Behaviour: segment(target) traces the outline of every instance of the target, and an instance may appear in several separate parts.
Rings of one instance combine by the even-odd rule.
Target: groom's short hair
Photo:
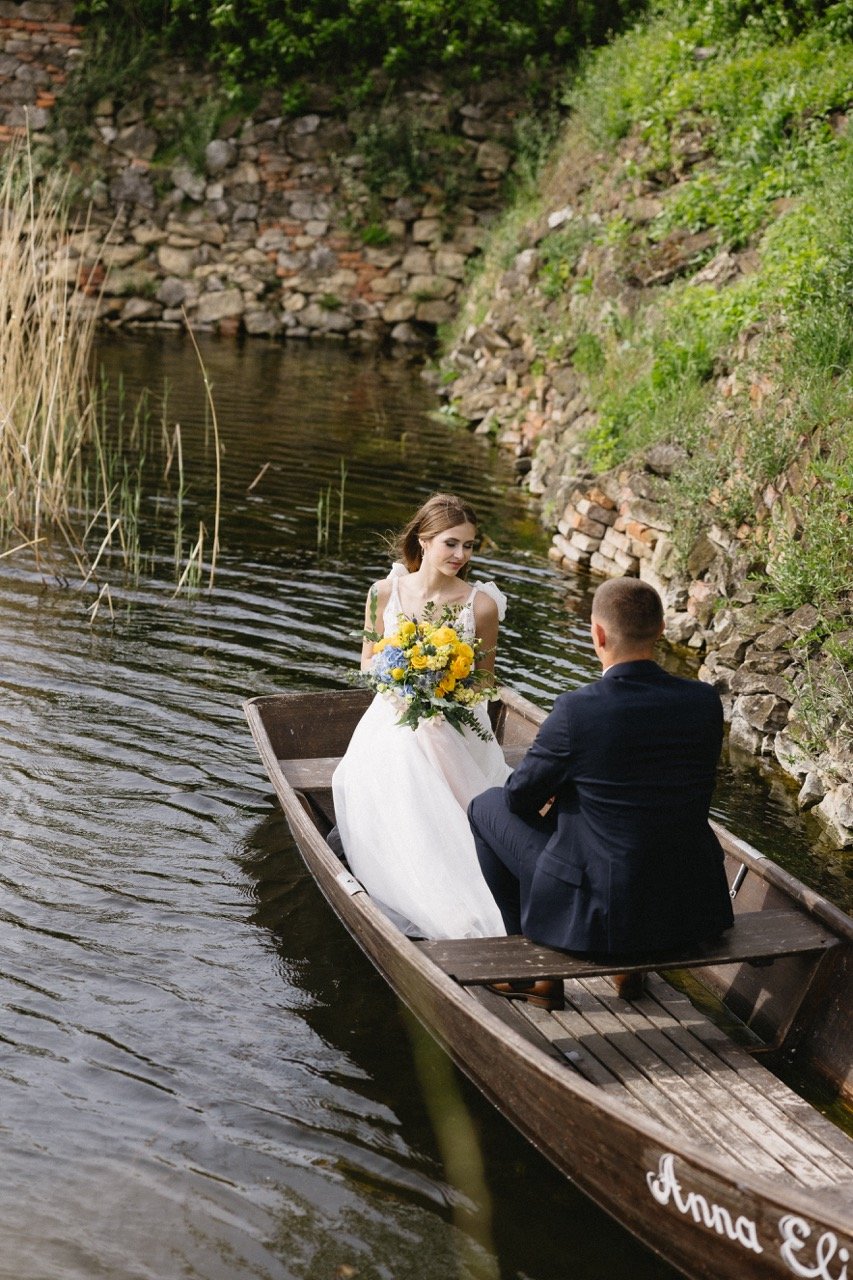
[[[592,605],[592,617],[622,643],[637,644],[652,643],[657,640],[661,632],[663,621],[663,609],[659,595],[648,583],[632,578],[612,578],[600,585],[594,595]]]

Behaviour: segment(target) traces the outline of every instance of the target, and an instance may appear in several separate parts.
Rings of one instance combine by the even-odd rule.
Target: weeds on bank
[[[755,246],[757,261],[751,272],[722,287],[695,281],[678,282],[629,319],[607,314],[593,296],[596,350],[588,339],[576,367],[585,375],[599,419],[586,444],[590,465],[604,469],[664,438],[683,444],[688,458],[670,485],[674,498],[686,517],[679,534],[686,543],[691,529],[690,510],[714,502],[720,522],[733,528],[752,517],[760,489],[783,471],[821,423],[827,438],[844,438],[853,351],[853,146],[848,134],[838,134],[798,178],[805,191],[772,220]],[[802,555],[800,545],[813,517],[805,505],[794,521],[777,530],[768,570],[781,578],[788,553],[809,581],[790,596],[814,594],[820,572],[826,572],[835,592],[844,580],[820,552],[806,575],[812,557]],[[843,468],[823,478],[827,501],[841,520],[849,496],[841,481]],[[720,380],[734,371],[741,384],[741,399],[720,402]],[[753,404],[745,396],[750,376],[773,387],[765,406],[763,392]]]
[[[853,8],[820,0],[677,0],[654,7],[650,19],[589,56],[566,98],[574,114],[540,185],[502,219],[487,248],[481,280],[455,331],[487,317],[500,276],[524,249],[535,243],[534,288],[518,302],[520,326],[533,338],[544,370],[570,362],[595,421],[585,437],[583,462],[592,472],[628,462],[659,441],[677,444],[683,458],[665,487],[682,560],[710,520],[744,538],[768,609],[815,605],[826,645],[852,625],[850,602],[844,595],[853,579],[853,436],[849,408],[853,391],[853,139],[848,119],[853,93]],[[848,648],[829,664],[813,663],[811,707],[830,731],[837,689],[853,658]],[[637,282],[696,231],[705,233],[705,246],[666,287],[637,288]],[[566,201],[559,175],[586,170],[592,179],[573,202],[576,221],[542,234],[544,215]],[[633,216],[632,201],[649,195],[659,204],[649,222]],[[774,515],[761,517],[764,493],[782,492]],[[590,238],[570,243],[584,224]]]
[[[795,687],[796,694],[795,713],[789,725],[789,732],[811,755],[820,755],[829,743],[842,750],[849,749],[853,742],[853,655],[848,645],[841,655],[833,650],[830,643],[824,656],[816,658],[805,654],[802,659],[802,671]]]
[[[119,102],[127,101],[127,95],[137,94],[145,81],[157,48],[150,39],[144,38],[125,23],[119,21],[109,26],[95,25],[88,29],[86,56],[80,59],[58,99],[53,115],[53,130],[67,156],[75,158],[88,156],[92,143],[91,131],[99,103],[117,98]]]
[[[684,558],[710,517],[729,530],[754,525],[763,490],[796,462],[807,471],[801,491],[785,493],[777,514],[755,530],[754,560],[763,564],[763,599],[775,610],[815,604],[829,637],[847,624],[839,595],[853,579],[853,453],[849,411],[853,357],[853,143],[843,114],[850,109],[853,68],[849,6],[768,3],[743,7],[729,0],[683,1],[592,55],[568,98],[575,114],[562,154],[581,153],[584,137],[614,153],[617,142],[631,134],[621,160],[626,201],[633,185],[658,197],[662,210],[648,226],[633,223],[618,211],[594,226],[595,182],[574,222],[536,238],[536,292],[522,320],[545,364],[570,360],[597,418],[586,439],[584,460],[592,470],[605,470],[664,440],[681,446],[684,458],[667,486],[678,549]],[[727,283],[684,276],[665,288],[634,293],[627,305],[612,299],[612,280],[672,234],[710,231],[715,240],[691,269],[694,274],[713,256],[749,245],[752,260]],[[529,229],[560,196],[559,181],[550,188],[545,174],[544,199],[528,198],[504,217],[490,245],[479,294],[488,305],[498,276],[529,243]],[[830,697],[828,670],[814,672],[815,699]],[[608,291],[597,288],[601,270],[610,275]],[[849,670],[850,654],[836,657],[841,670]],[[473,318],[470,307],[456,329]]]

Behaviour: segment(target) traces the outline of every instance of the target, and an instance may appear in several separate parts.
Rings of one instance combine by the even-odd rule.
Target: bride
[[[505,935],[501,915],[480,871],[465,810],[473,796],[489,787],[503,784],[509,773],[501,749],[490,730],[485,701],[472,708],[485,733],[485,741],[466,726],[461,733],[441,718],[421,721],[415,730],[398,724],[402,706],[393,696],[378,693],[356,728],[348,748],[332,777],[336,820],[349,867],[377,903],[408,934],[436,939]],[[453,495],[435,494],[422,506],[399,536],[396,549],[399,557],[387,577],[369,588],[364,630],[394,634],[401,618],[422,619],[428,607],[459,606],[454,628],[467,637],[480,639],[478,666],[493,671],[499,620],[504,616],[505,598],[493,583],[466,582],[477,529],[476,515],[469,505]],[[373,658],[373,641],[365,640],[360,667],[367,671]]]

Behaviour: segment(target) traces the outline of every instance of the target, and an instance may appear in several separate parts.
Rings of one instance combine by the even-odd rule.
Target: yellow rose
[[[373,653],[376,654],[380,653],[390,642],[388,638],[383,638],[373,644]]]
[[[394,667],[390,673],[393,678],[398,681],[402,681],[405,676],[405,669],[398,667]]]
[[[472,647],[465,642],[461,642],[458,646],[456,652],[458,657],[464,657],[472,661],[474,657],[474,651]]]
[[[431,643],[438,647],[441,646],[454,644],[457,640],[457,636],[454,630],[447,626],[442,626],[435,629],[430,636]]]
[[[411,654],[410,659],[411,665],[417,670],[424,670],[428,665],[428,657],[418,650],[416,650]]]
[[[471,668],[471,662],[467,658],[459,656],[454,659],[450,666],[450,674],[456,680],[464,679],[470,672]]]
[[[415,636],[417,628],[411,620],[404,620],[400,626],[398,632],[400,643],[404,645]]]

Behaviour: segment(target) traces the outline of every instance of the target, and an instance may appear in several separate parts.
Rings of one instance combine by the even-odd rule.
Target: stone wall
[[[0,0],[0,145],[26,133],[27,125],[37,135],[47,127],[53,106],[80,52],[81,28],[72,23],[73,5],[62,0],[27,0],[23,3]]]
[[[585,570],[599,576],[636,576],[654,586],[665,604],[665,639],[703,656],[699,676],[719,689],[730,730],[730,743],[740,750],[773,760],[798,783],[797,803],[801,810],[814,810],[842,847],[853,848],[853,732],[841,716],[823,746],[812,745],[806,722],[819,668],[823,685],[844,687],[845,673],[814,637],[818,613],[811,604],[770,617],[758,606],[756,593],[748,579],[750,559],[744,539],[709,521],[685,558],[677,553],[666,498],[666,477],[677,462],[669,446],[649,449],[644,466],[618,469],[575,484],[561,513],[550,551],[551,559],[569,571]],[[767,512],[802,480],[805,467],[795,463],[763,497]]]
[[[286,337],[330,336],[370,342],[389,334],[396,342],[418,345],[454,314],[468,259],[479,250],[485,227],[498,202],[501,180],[510,162],[510,151],[493,139],[468,136],[465,124],[484,115],[476,101],[438,102],[436,93],[424,88],[410,91],[406,105],[414,118],[428,111],[438,115],[461,151],[456,162],[465,176],[465,196],[451,204],[439,188],[404,190],[391,180],[378,192],[370,188],[356,143],[361,120],[318,109],[289,120],[263,106],[249,119],[228,119],[195,166],[183,155],[167,165],[159,160],[170,140],[154,123],[182,105],[165,87],[150,105],[101,102],[95,119],[92,158],[96,174],[86,187],[96,210],[96,225],[71,243],[86,275],[90,304],[107,322],[123,325],[180,326],[185,312],[194,327]],[[490,104],[487,128],[496,132],[506,128],[507,100]]]
[[[73,162],[80,209],[77,231],[59,253],[65,278],[81,287],[74,305],[111,325],[178,327],[188,321],[200,329],[286,337],[318,336],[422,345],[456,312],[468,260],[479,251],[488,224],[500,205],[505,177],[511,165],[514,123],[526,107],[521,85],[481,84],[466,94],[426,78],[389,97],[379,83],[372,99],[347,112],[322,85],[309,90],[305,109],[296,119],[283,116],[280,93],[268,92],[250,118],[230,115],[216,80],[175,63],[155,67],[141,83],[91,105],[91,118],[75,122],[79,160]],[[7,41],[0,65],[0,141],[23,131],[28,118],[40,165],[67,164],[69,134],[57,96],[80,49],[81,31],[69,23],[71,5],[38,0],[18,4],[0,0],[0,35]],[[404,172],[409,147],[422,173]],[[365,156],[365,137],[374,151]]]
[[[248,119],[227,114],[216,80],[176,62],[158,66],[141,82],[93,105],[91,118],[84,122],[86,157],[71,164],[80,194],[79,229],[58,252],[60,270],[81,289],[73,304],[112,325],[178,327],[188,321],[200,329],[289,337],[318,336],[422,345],[456,312],[468,260],[479,252],[486,227],[500,205],[505,176],[511,166],[514,123],[525,109],[524,86],[487,83],[466,94],[426,78],[389,98],[379,81],[371,100],[345,112],[325,86],[310,88],[303,115],[284,117],[280,94],[268,93]],[[85,47],[69,0],[0,0],[0,146],[30,130],[40,165],[68,164],[60,91]],[[407,179],[394,152],[398,140],[400,150],[424,148],[425,173]],[[359,145],[367,133],[386,148],[387,177],[374,171]],[[212,118],[221,121],[200,146],[199,133]]]

